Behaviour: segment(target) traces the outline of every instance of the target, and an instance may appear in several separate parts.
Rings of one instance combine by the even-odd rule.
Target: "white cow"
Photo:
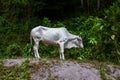
[[[67,29],[63,27],[61,28],[50,28],[42,26],[37,26],[39,27],[36,27],[32,29],[30,34],[31,40],[31,45],[32,43],[32,37],[35,43],[33,47],[35,55],[36,58],[40,58],[38,51],[39,43],[39,42],[43,42],[45,45],[49,45],[50,44],[55,45],[60,47],[59,54],[60,52],[60,59],[64,59],[62,60],[66,59],[64,57],[64,48],[66,48],[79,47],[83,48],[83,45],[82,38],[76,35],[74,35],[70,33],[69,33]]]

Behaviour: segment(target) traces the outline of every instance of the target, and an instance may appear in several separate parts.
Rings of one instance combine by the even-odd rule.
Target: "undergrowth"
[[[40,25],[48,27],[54,27],[56,28],[61,27],[65,27],[70,33],[81,36],[83,41],[84,47],[84,49],[66,49],[65,52],[65,57],[70,59],[81,60],[79,61],[90,60],[96,60],[102,62],[107,62],[105,61],[116,63],[114,64],[119,64],[120,62],[120,35],[117,34],[120,34],[120,23],[119,18],[120,8],[119,6],[120,0],[117,0],[112,6],[103,12],[103,17],[95,16],[83,16],[83,15],[67,19],[60,21],[57,20],[53,21],[46,17],[44,17],[41,19],[37,18],[39,17],[34,17],[26,18],[25,21],[20,18],[19,18],[16,16],[12,17],[12,15],[10,15],[12,20],[10,20],[7,18],[7,14],[3,15],[0,16],[0,58],[3,58],[26,57],[30,56],[28,57],[34,56],[33,49],[31,49],[30,42],[29,37],[30,39],[30,31],[35,27]],[[41,57],[50,57],[54,58],[55,57],[59,57],[59,50],[55,47],[49,46],[47,47],[43,45],[40,42],[39,52]],[[19,9],[19,6],[15,8],[15,9]]]
[[[15,66],[8,67],[4,67],[2,62],[1,64],[0,62],[0,80],[29,80],[30,79],[29,75],[30,75],[29,65],[27,60],[20,65],[22,66],[13,65]]]

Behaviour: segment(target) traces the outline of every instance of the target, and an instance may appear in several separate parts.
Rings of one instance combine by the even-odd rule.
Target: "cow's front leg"
[[[60,53],[59,51],[60,55],[60,59],[65,60],[64,53],[64,43],[60,43],[59,46],[60,44]]]
[[[37,40],[35,40],[35,44],[33,48],[34,49],[34,53],[36,58],[40,58],[38,50],[39,45],[39,41]]]

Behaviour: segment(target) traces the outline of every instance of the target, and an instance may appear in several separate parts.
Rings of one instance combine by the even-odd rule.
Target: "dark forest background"
[[[85,49],[68,49],[70,50],[65,49],[65,55],[67,59],[73,59],[82,61],[86,60],[90,60],[105,61],[116,63],[120,63],[120,11],[120,0],[0,0],[0,57],[2,58],[6,58],[27,57],[34,57],[33,50],[31,53],[30,50],[30,39],[29,41],[30,33],[31,29],[35,27],[40,25],[50,27],[66,27],[70,32],[74,34],[79,35],[83,38],[84,48]],[[58,58],[59,58],[58,49],[57,47],[51,46],[47,47],[42,44],[40,44],[39,50],[41,57]]]

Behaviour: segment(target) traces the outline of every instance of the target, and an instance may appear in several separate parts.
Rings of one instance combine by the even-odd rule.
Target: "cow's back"
[[[51,28],[43,27],[47,30],[43,30],[44,35],[51,36],[57,36],[55,37],[59,36],[61,38],[67,37],[70,33],[68,32],[66,28],[63,27],[59,28]]]

